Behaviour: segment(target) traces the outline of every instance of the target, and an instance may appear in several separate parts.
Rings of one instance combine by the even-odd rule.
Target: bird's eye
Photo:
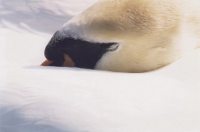
[[[113,44],[106,50],[110,51],[114,51],[118,49],[119,45],[120,44]]]

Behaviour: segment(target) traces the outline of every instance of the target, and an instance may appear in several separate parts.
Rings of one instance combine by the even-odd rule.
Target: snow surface
[[[40,67],[40,63],[44,61],[43,51],[46,45],[55,31],[71,18],[85,9],[98,0],[54,0],[50,1],[46,0],[1,0],[0,3],[0,132],[124,132],[147,131],[167,131],[171,132],[184,131],[191,131],[196,132],[200,131],[200,49],[195,50],[191,53],[172,64],[156,71],[145,73],[120,73],[72,68]]]

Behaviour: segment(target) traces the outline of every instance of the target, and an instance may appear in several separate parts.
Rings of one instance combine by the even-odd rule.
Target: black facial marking
[[[74,62],[75,63],[75,67],[85,68],[94,69],[94,68],[96,64],[103,55],[105,53],[108,51],[113,51],[117,49],[119,45],[116,43],[94,43],[85,41],[78,39],[74,39],[70,37],[67,37],[59,40],[56,32],[48,44],[45,49],[45,57],[49,60],[53,61],[54,62],[50,65],[53,66],[62,66],[64,61],[64,54],[65,54],[69,55]]]

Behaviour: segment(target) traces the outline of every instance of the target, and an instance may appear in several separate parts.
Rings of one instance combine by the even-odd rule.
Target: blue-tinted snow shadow
[[[38,123],[42,120],[31,120],[23,117],[20,113],[20,108],[18,109],[9,109],[5,107],[0,106],[0,131],[3,132],[79,132],[81,131],[74,130],[71,128],[67,128],[67,126],[65,126],[65,130],[58,128],[52,124],[53,125],[46,124],[44,124]]]
[[[33,32],[30,30],[34,30],[40,32],[51,34],[55,32],[57,30],[65,23],[70,19],[73,17],[73,16],[64,12],[63,13],[61,9],[60,11],[58,6],[57,8],[55,4],[55,8],[58,10],[59,10],[62,15],[57,15],[54,11],[47,8],[46,9],[37,4],[39,1],[26,0],[26,1],[20,0],[22,1],[14,1],[2,0],[0,3],[0,25],[5,28],[9,28],[10,30],[9,23],[16,26],[21,29],[28,30],[29,32]],[[8,22],[9,24],[6,24]]]
[[[129,73],[115,72],[102,70],[90,69],[81,68],[75,67],[62,67],[46,66],[25,66],[21,68],[24,68],[22,69],[35,70],[54,70],[58,71],[62,70],[60,71],[64,71],[68,72],[67,71],[79,72],[83,72],[98,73],[96,74],[103,73],[107,73],[118,74],[122,75],[123,74],[131,74]],[[139,73],[134,73],[137,74]]]

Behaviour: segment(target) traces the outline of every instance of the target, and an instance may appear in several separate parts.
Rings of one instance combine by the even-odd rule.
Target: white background
[[[171,132],[184,131],[200,131],[200,49],[195,50],[174,63],[161,69],[152,72],[136,74],[134,73],[120,73],[71,68],[43,67],[39,66],[45,59],[43,51],[54,32],[58,29],[73,16],[78,14],[98,0],[1,0],[0,3],[0,132],[123,132],[146,131],[167,131]]]

